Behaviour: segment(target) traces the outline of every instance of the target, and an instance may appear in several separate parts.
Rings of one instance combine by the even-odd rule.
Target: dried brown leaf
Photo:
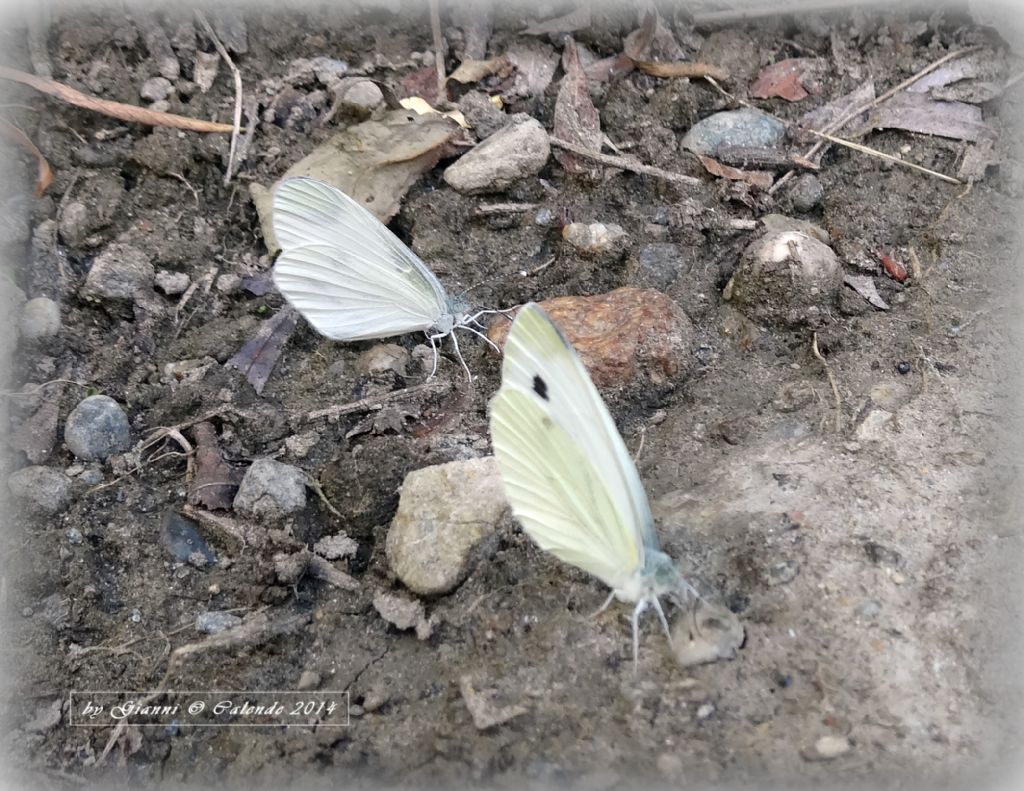
[[[448,78],[463,84],[475,83],[489,76],[496,74],[503,78],[512,73],[513,67],[506,54],[486,60],[467,60],[462,62]]]
[[[261,393],[286,343],[297,323],[297,313],[286,306],[271,318],[263,322],[255,336],[242,347],[226,364],[243,372],[258,394]]]
[[[34,144],[20,129],[4,119],[0,119],[0,134],[15,142],[37,158],[37,178],[34,190],[35,197],[40,199],[53,180],[53,174],[46,159],[40,151]]]
[[[196,444],[195,451],[195,476],[189,485],[187,500],[192,505],[200,505],[209,510],[231,510],[240,477],[239,472],[225,462],[217,440],[216,430],[210,422],[201,422],[193,427],[192,432]]]
[[[994,130],[983,121],[980,107],[959,102],[936,101],[922,94],[902,92],[877,107],[871,114],[871,124],[875,129],[895,128],[925,134],[975,142],[982,139],[994,136]]]
[[[799,101],[819,90],[815,78],[822,72],[823,60],[816,58],[788,58],[765,67],[750,88],[751,95],[756,98],[772,98],[779,97],[791,102]]]
[[[553,132],[556,138],[579,146],[599,154],[602,142],[599,114],[590,96],[588,82],[580,62],[575,42],[569,37],[565,44],[563,63],[566,73],[561,82],[554,109]],[[588,171],[590,167],[577,156],[564,150],[557,150],[555,156],[569,174]]]
[[[725,82],[729,79],[729,74],[725,70],[710,64],[687,62],[674,62],[666,63],[662,62],[634,61],[635,67],[643,72],[654,76],[666,78],[696,78],[711,77],[716,80]]]
[[[698,155],[700,162],[710,174],[734,181],[742,181],[763,190],[767,190],[772,185],[774,178],[772,173],[765,171],[747,171],[725,165],[710,157]]]
[[[190,131],[228,133],[233,131],[233,125],[201,120],[93,97],[53,80],[49,80],[6,67],[0,66],[0,78],[17,82],[71,104],[128,122],[182,129]]]

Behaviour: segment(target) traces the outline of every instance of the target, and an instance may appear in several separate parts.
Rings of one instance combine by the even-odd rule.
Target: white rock
[[[616,224],[590,223],[570,223],[563,228],[562,235],[564,240],[582,253],[594,255],[610,251],[615,243],[627,236],[626,231],[620,226]]]
[[[21,338],[28,340],[35,340],[56,335],[61,330],[61,317],[60,304],[46,297],[37,297],[26,302],[22,308],[19,326]]]
[[[444,179],[453,189],[466,194],[474,194],[491,191],[501,191],[520,179],[533,176],[543,168],[550,154],[548,136],[542,125],[536,119],[531,118],[517,123],[511,123],[489,137],[446,169],[443,175]]]
[[[156,275],[154,279],[154,284],[165,294],[169,296],[182,294],[189,286],[191,281],[187,273],[181,272],[174,272],[167,270],[160,270]]]
[[[421,595],[434,595],[450,592],[468,576],[474,549],[486,538],[493,534],[506,507],[501,480],[493,456],[432,466],[409,472],[402,486],[399,505],[386,539],[386,554],[392,570],[409,589]]]

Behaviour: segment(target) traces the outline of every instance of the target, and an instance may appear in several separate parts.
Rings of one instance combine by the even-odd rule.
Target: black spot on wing
[[[539,375],[535,375],[533,379],[533,389],[535,393],[545,400],[549,400],[548,395],[548,388],[546,383]]]

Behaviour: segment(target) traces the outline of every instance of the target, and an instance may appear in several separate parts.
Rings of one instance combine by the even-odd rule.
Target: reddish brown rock
[[[652,289],[621,288],[603,295],[558,297],[538,303],[574,346],[598,388],[617,388],[633,383],[659,385],[684,373],[689,364],[694,330],[689,319],[678,305],[663,293]],[[489,329],[488,335],[499,346],[503,345],[511,322],[499,315]]]

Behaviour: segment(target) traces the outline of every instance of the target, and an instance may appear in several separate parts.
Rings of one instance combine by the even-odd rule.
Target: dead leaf
[[[602,142],[599,114],[590,96],[588,81],[581,65],[575,43],[571,37],[566,40],[563,58],[566,73],[561,82],[554,109],[553,130],[554,137],[580,146],[599,154]],[[579,157],[564,150],[555,150],[554,155],[568,173],[588,172],[591,166],[583,162]]]
[[[4,119],[0,119],[0,133],[20,146],[37,158],[37,178],[34,190],[35,197],[40,199],[53,180],[53,174],[45,157],[29,138],[17,127]]]
[[[710,77],[719,81],[726,81],[730,78],[728,72],[710,64],[686,62],[672,62],[668,63],[639,61],[634,61],[635,67],[643,72],[657,77],[670,78],[697,78]]]
[[[502,90],[502,95],[507,103],[520,98],[530,98],[543,94],[553,79],[559,60],[559,56],[551,45],[535,40],[526,40],[508,49],[506,55],[516,70],[509,87]]]
[[[994,130],[983,121],[982,110],[978,106],[957,102],[936,101],[922,94],[901,92],[876,108],[871,114],[870,121],[874,129],[897,129],[973,142],[995,136]]]
[[[457,110],[448,111],[443,113],[432,106],[420,97],[407,97],[399,100],[399,107],[412,110],[420,115],[429,114],[439,114],[452,119],[462,127],[467,129],[470,128],[461,111]]]
[[[535,22],[521,32],[526,35],[539,35],[565,33],[569,33],[589,27],[591,23],[591,11],[589,6],[585,5],[563,16],[542,22]]]
[[[475,83],[489,76],[496,74],[503,78],[508,76],[514,68],[506,54],[486,60],[467,60],[462,62],[448,78],[463,84]]]
[[[817,80],[824,68],[824,61],[817,58],[787,58],[764,68],[750,88],[751,95],[756,98],[770,98],[779,97],[791,102],[802,100],[812,93],[817,93],[820,89]]]
[[[192,432],[195,443],[195,476],[189,484],[187,500],[190,505],[200,505],[208,510],[231,510],[240,478],[239,471],[225,462],[217,440],[216,430],[210,422],[201,422],[193,427]]]
[[[432,105],[438,103],[438,73],[435,65],[429,65],[407,74],[400,82],[396,90],[398,98],[413,97],[420,97]]]
[[[296,325],[298,314],[289,307],[285,307],[272,317],[262,323],[255,336],[243,346],[241,350],[226,362],[226,366],[235,368],[242,372],[258,394],[261,393],[287,341]]]
[[[934,89],[967,79],[992,76],[995,70],[990,64],[992,53],[983,53],[979,52],[967,55],[950,61],[935,69],[906,87],[906,91],[913,93],[927,93]]]
[[[844,117],[857,108],[862,107],[875,99],[875,90],[873,82],[869,80],[854,90],[805,114],[799,121],[798,126],[819,131],[824,131],[837,120]],[[794,128],[794,138],[801,143],[811,143],[819,140],[815,136],[798,128]],[[847,133],[850,138],[856,135]]]
[[[229,133],[233,131],[232,125],[201,120],[107,100],[95,98],[55,81],[42,78],[0,65],[0,78],[17,82],[71,104],[128,122],[182,129],[199,132],[210,132]]]
[[[872,305],[882,310],[889,310],[889,306],[880,295],[877,290],[874,280],[870,275],[845,275],[844,282],[852,288],[861,296]]]
[[[289,168],[282,177],[307,176],[332,184],[362,204],[382,222],[387,223],[400,208],[401,201],[412,184],[425,172],[433,168],[442,155],[445,144],[463,133],[457,123],[437,113],[421,115],[405,109],[388,112],[379,119],[366,121],[337,133]],[[253,183],[250,192],[259,215],[265,242],[269,251],[275,252],[280,248],[273,236],[271,217],[272,207],[272,189]]]
[[[623,46],[624,54],[637,63],[672,63],[684,60],[685,54],[672,33],[655,10],[649,10],[645,15],[640,28],[626,36]]]
[[[725,165],[710,157],[698,155],[700,162],[710,174],[731,180],[745,182],[762,190],[767,190],[772,184],[774,180],[773,173],[766,171],[747,171]]]

